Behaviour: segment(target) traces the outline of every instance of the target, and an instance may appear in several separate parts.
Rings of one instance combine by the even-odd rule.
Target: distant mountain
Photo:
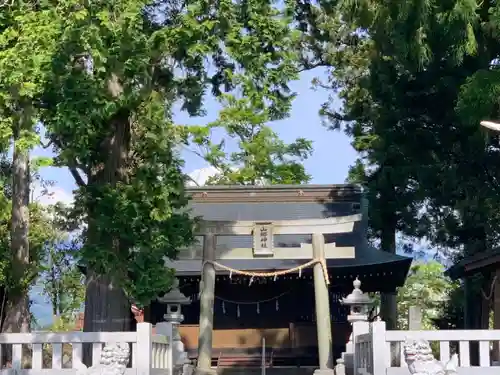
[[[188,178],[186,185],[189,187],[204,186],[208,181],[211,178],[221,174],[221,173],[216,167],[210,166],[211,167],[201,168],[193,171],[187,174]]]
[[[50,304],[46,301],[44,296],[42,294],[42,288],[39,284],[32,287],[30,294],[30,299],[32,302],[30,309],[36,320],[36,324],[38,328],[52,324],[52,313]]]
[[[222,174],[220,170],[212,166],[203,168],[197,169],[187,174],[188,180],[186,184],[187,187],[205,186],[210,178],[216,177]],[[266,185],[266,180],[262,179],[257,181],[256,185]],[[237,171],[239,168],[232,168],[231,171]]]

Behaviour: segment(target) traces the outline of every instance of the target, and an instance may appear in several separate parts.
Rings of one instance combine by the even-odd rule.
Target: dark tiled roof
[[[217,190],[226,191],[245,191],[249,190],[260,191],[291,190],[299,189],[311,191],[327,189],[333,191],[342,191],[346,192],[350,191],[352,192],[361,193],[362,189],[360,185],[354,184],[305,184],[303,185],[264,185],[266,186],[258,185],[208,185],[193,187],[189,187],[185,190],[189,192],[204,191],[213,191]]]
[[[336,192],[345,191],[352,195],[353,199],[336,201],[335,199],[328,201],[312,200],[308,201],[277,201],[259,202],[255,200],[250,202],[245,200],[245,195],[233,195],[238,199],[214,202],[209,199],[205,202],[203,198],[196,199],[190,202],[190,207],[193,215],[206,220],[219,221],[264,221],[314,219],[348,216],[361,213],[363,209],[361,205],[361,189],[355,185],[343,185],[313,186],[309,185],[300,187],[294,186],[250,187],[244,186],[227,187],[209,186],[189,190],[193,193],[203,191],[208,191],[207,197],[211,196],[210,190],[217,190],[224,197],[223,191],[227,191],[229,196],[236,191],[290,190],[299,188],[326,191],[330,189]],[[412,259],[378,250],[367,245],[364,237],[366,232],[366,217],[362,222],[356,223],[353,233],[325,234],[325,243],[335,242],[338,246],[355,246],[356,259],[327,259],[327,267],[332,268],[350,270],[354,272],[361,267],[376,267],[381,270],[392,270],[396,268],[401,273],[400,282],[403,283],[411,263]],[[224,260],[219,262],[234,269],[247,270],[259,270],[288,269],[303,264],[305,260],[267,259],[231,260]],[[226,236],[218,242],[218,248],[252,248],[252,236]],[[290,252],[295,247],[299,247],[301,243],[311,243],[311,236],[305,235],[288,235],[284,236],[275,236],[275,245],[281,247],[290,247]],[[200,273],[201,261],[177,261],[176,265],[177,273],[181,275],[195,275]]]
[[[227,203],[214,203],[190,202],[189,206],[194,216],[198,216],[206,220],[225,221],[250,220],[248,221],[281,220],[313,219],[344,216],[356,214],[359,210],[353,210],[353,204],[347,202],[331,203],[309,202],[287,202],[265,203],[247,203],[243,202]]]
[[[376,249],[373,249],[365,254],[371,254],[370,257],[351,259],[327,259],[327,267],[332,278],[339,278],[343,280],[358,276],[362,279],[369,277],[379,284],[375,287],[365,286],[364,289],[376,290],[389,289],[402,286],[406,279],[412,260],[411,258],[401,256],[384,252]],[[217,261],[222,264],[235,269],[241,270],[266,271],[290,269],[307,262],[305,260],[253,259],[251,260],[223,260]],[[176,264],[177,274],[180,277],[199,277],[201,273],[202,261],[180,261]],[[218,275],[223,275],[229,272],[220,269],[216,271]],[[312,271],[309,269],[302,272],[305,274]]]
[[[446,275],[453,279],[457,279],[465,276],[470,273],[480,272],[482,269],[490,267],[496,264],[500,263],[500,248],[497,248],[490,251],[482,252],[473,255],[465,258],[460,261],[456,264],[452,266],[446,271]]]
[[[327,268],[333,268],[388,265],[388,269],[394,266],[400,266],[407,269],[413,260],[410,258],[370,248],[365,251],[354,259],[327,259]],[[232,268],[240,270],[280,270],[292,268],[298,266],[307,262],[307,260],[301,259],[274,259],[266,258],[264,259],[230,259],[218,260],[217,262]],[[178,275],[195,275],[201,272],[202,260],[179,260],[174,262]],[[218,270],[218,273],[228,273],[222,270]]]
[[[187,193],[195,200],[212,201],[265,202],[271,202],[286,201],[290,202],[311,201],[332,201],[336,202],[347,201],[360,201],[362,190],[361,186],[350,184],[342,184],[340,185],[283,185],[261,186],[245,186],[241,185],[227,186],[216,186],[191,187],[187,189]]]

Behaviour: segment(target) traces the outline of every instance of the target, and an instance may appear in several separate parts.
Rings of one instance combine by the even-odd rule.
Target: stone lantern
[[[373,305],[373,301],[368,295],[364,294],[360,288],[361,286],[361,282],[357,277],[353,283],[354,288],[352,292],[346,297],[341,299],[340,302],[344,305],[349,306],[350,310],[350,313],[347,319],[351,323],[359,321],[367,321],[368,319],[369,308]]]
[[[179,283],[177,279],[175,279],[171,290],[162,297],[156,299],[161,303],[167,305],[167,312],[164,316],[165,321],[172,324],[172,345],[174,361],[174,366],[182,368],[185,365],[189,364],[189,360],[185,351],[178,328],[180,324],[184,320],[184,316],[182,314],[182,306],[191,304],[191,299],[185,296],[179,289]],[[162,323],[158,323],[156,327],[158,334],[161,327]]]

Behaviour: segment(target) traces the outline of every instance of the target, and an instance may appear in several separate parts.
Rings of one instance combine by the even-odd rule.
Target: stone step
[[[266,368],[265,375],[313,375],[315,368],[307,367],[273,367],[271,368]],[[260,367],[255,367],[219,367],[216,372],[220,375],[261,375],[262,371]]]

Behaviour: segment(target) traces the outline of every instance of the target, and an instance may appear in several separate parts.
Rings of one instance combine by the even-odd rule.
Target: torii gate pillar
[[[314,281],[315,303],[317,331],[319,362],[319,369],[315,370],[316,375],[334,375],[333,364],[332,341],[332,336],[328,287],[322,264],[316,263],[313,269]],[[312,239],[313,255],[315,259],[324,259],[324,235],[321,233],[314,233]]]
[[[214,307],[215,289],[215,282],[216,274],[214,266],[211,262],[215,260],[216,236],[211,233],[204,234],[203,251],[203,262],[202,279],[200,287],[201,294],[200,299],[199,341],[198,344],[198,355],[197,366],[195,370],[195,375],[215,375],[217,370],[211,369],[213,332]]]

